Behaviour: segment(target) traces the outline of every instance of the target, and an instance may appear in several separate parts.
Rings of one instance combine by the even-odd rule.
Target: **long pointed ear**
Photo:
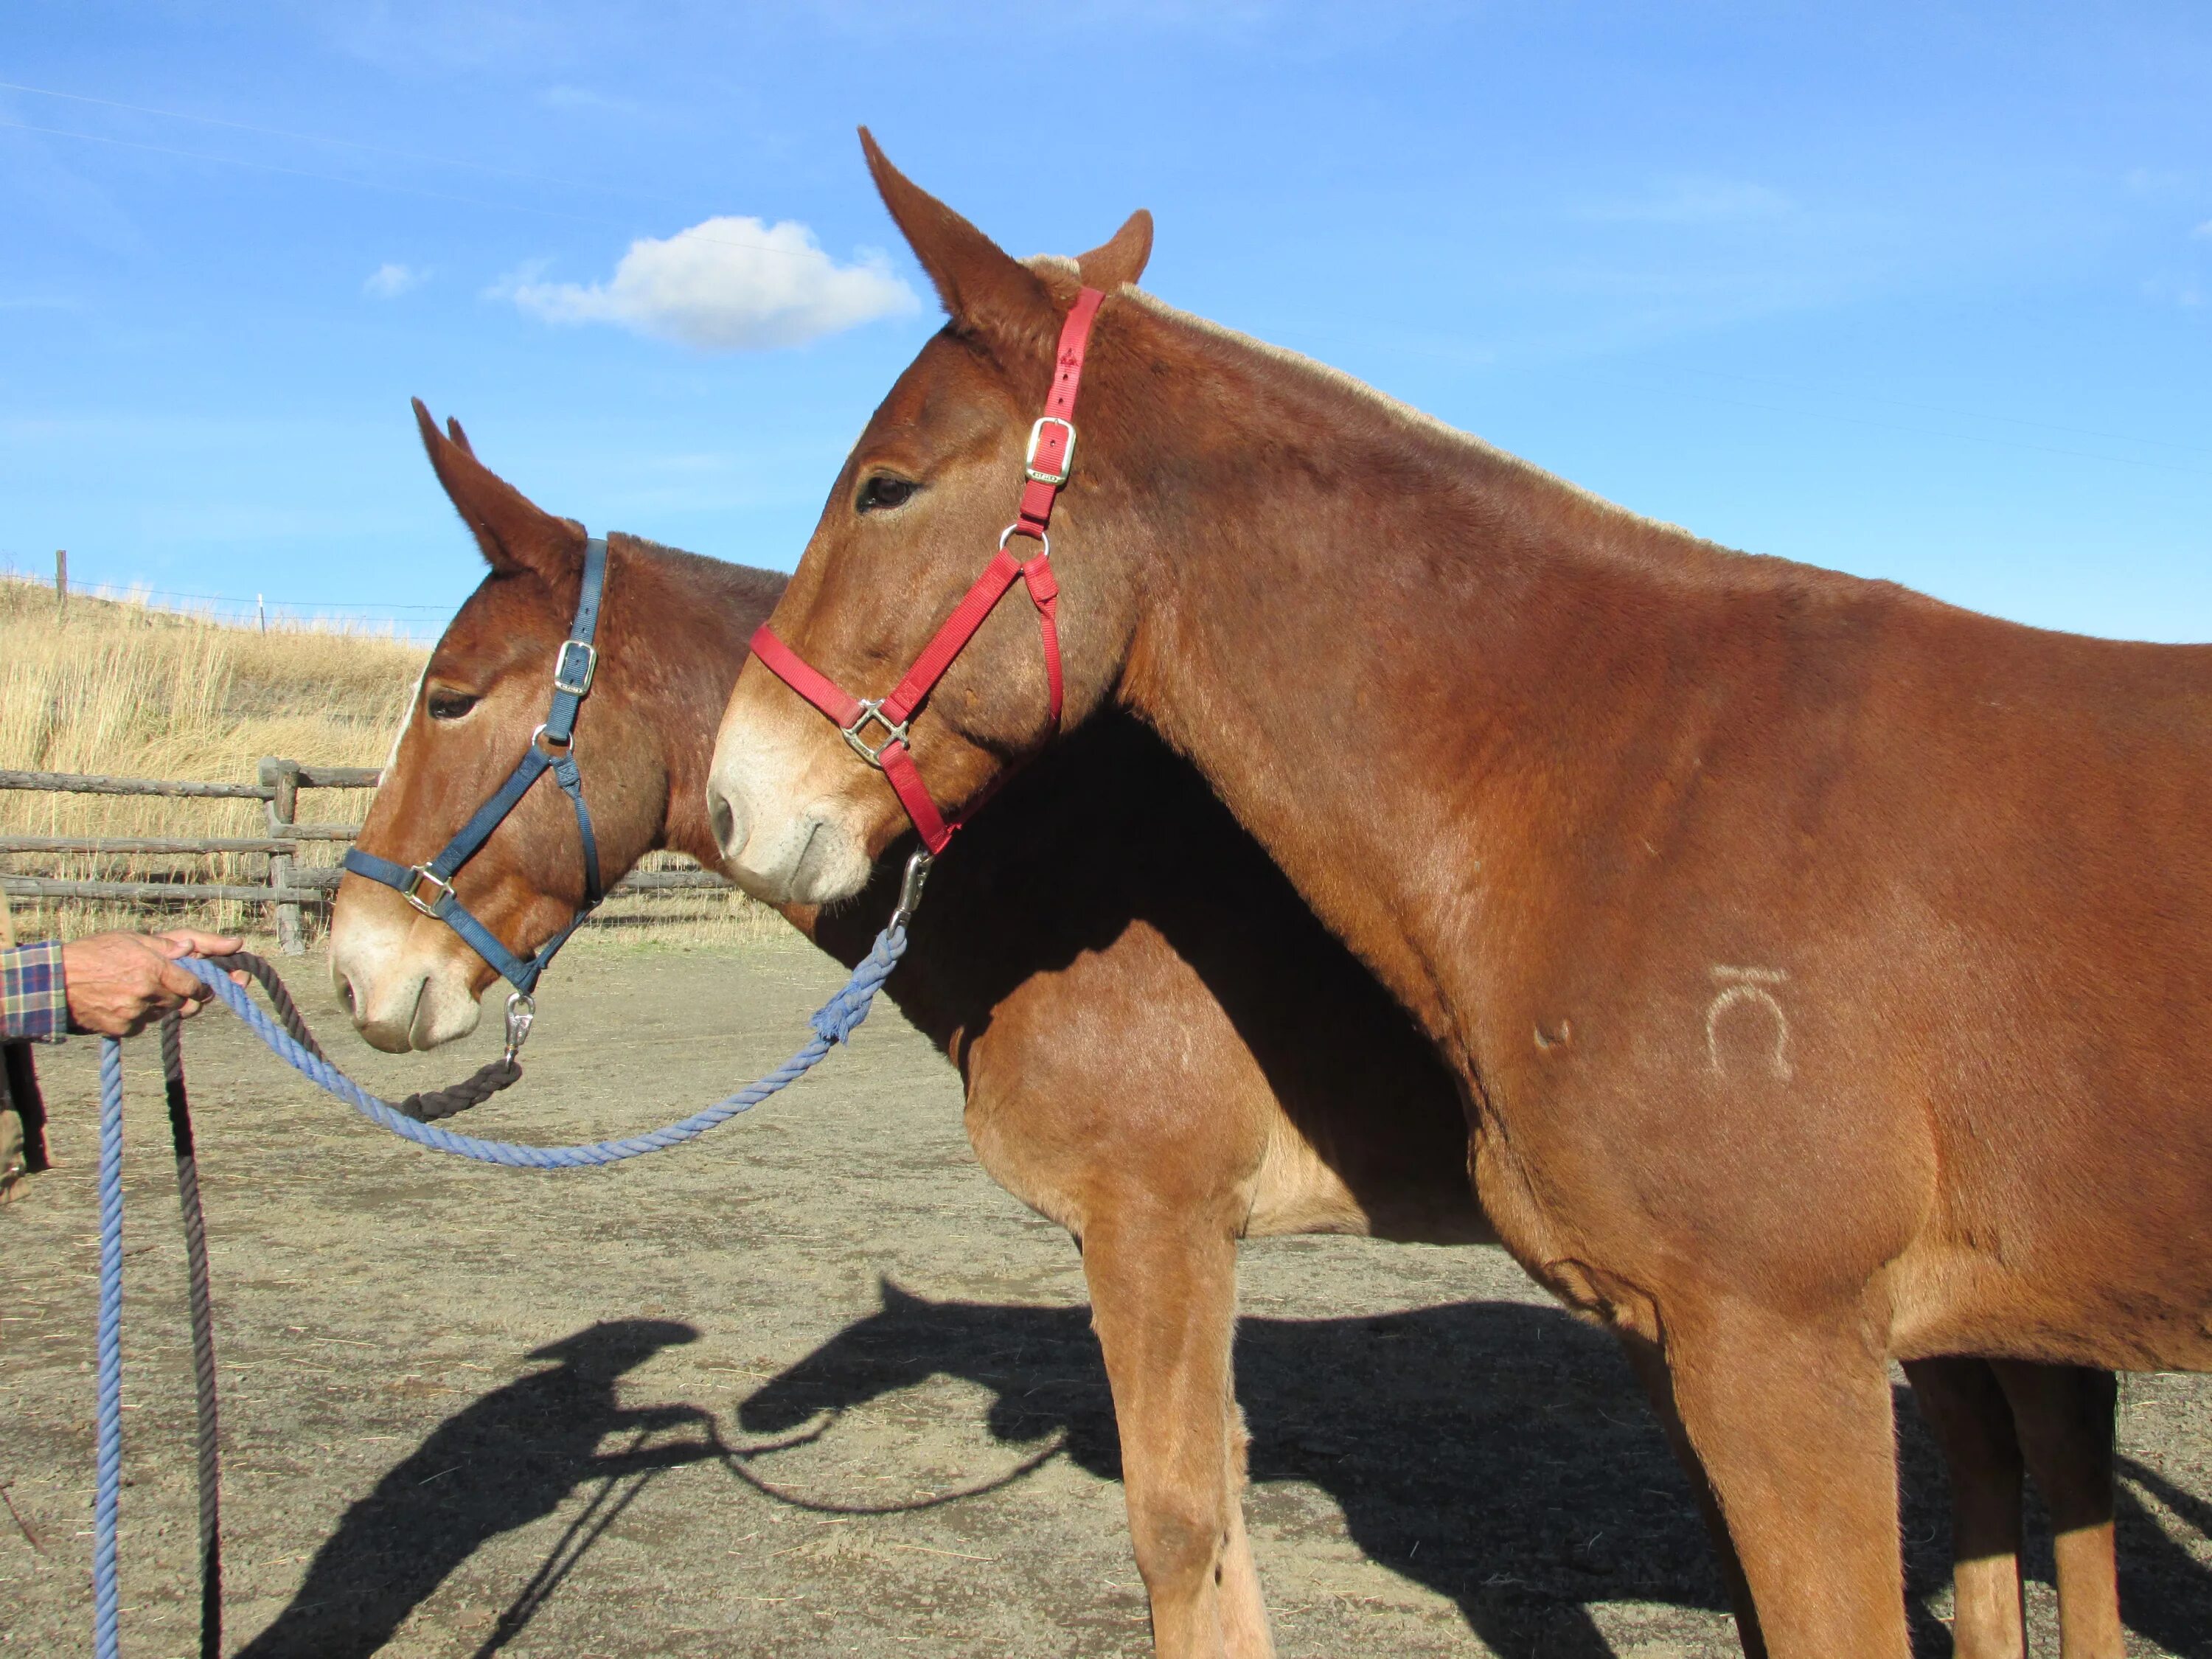
[[[1152,217],[1146,210],[1135,210],[1108,242],[1077,258],[1078,269],[1085,285],[1110,294],[1125,283],[1134,284],[1140,279],[1152,252],[1154,231]]]
[[[452,441],[465,452],[471,456],[475,454],[472,446],[457,417],[449,416],[447,424],[447,434]]]
[[[878,1291],[881,1310],[885,1312],[907,1312],[929,1306],[927,1299],[906,1291],[896,1284],[887,1274],[878,1273]]]
[[[1050,336],[1057,325],[1057,313],[1042,283],[1024,264],[1012,258],[965,219],[912,183],[890,163],[867,129],[862,126],[860,136],[867,164],[884,204],[936,288],[946,312],[960,328],[987,333]]]
[[[443,434],[420,398],[412,404],[426,451],[435,474],[495,573],[503,574],[535,574],[558,588],[580,580],[585,535],[580,525],[548,514],[480,463],[465,442]]]

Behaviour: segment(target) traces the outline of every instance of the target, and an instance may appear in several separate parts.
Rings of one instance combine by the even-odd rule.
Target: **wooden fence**
[[[268,903],[281,949],[288,955],[303,954],[302,908],[331,904],[343,873],[337,866],[302,867],[295,862],[302,842],[351,842],[362,827],[356,823],[299,820],[298,807],[301,790],[374,788],[381,778],[379,768],[310,767],[272,757],[260,761],[256,783],[155,780],[52,772],[0,770],[0,790],[258,800],[265,807],[266,835],[242,837],[53,836],[0,835],[0,855],[33,854],[132,855],[244,854],[267,857],[266,884],[176,880],[81,880],[0,872],[0,890],[10,896],[168,903],[224,900]],[[634,872],[610,890],[617,893],[730,888],[726,878],[703,870]]]

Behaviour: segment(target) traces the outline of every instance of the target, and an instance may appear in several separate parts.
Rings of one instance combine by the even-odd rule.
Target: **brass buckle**
[[[580,697],[588,693],[595,674],[598,654],[593,645],[570,638],[564,641],[556,658],[553,683],[555,691]],[[572,653],[581,653],[580,667],[573,666]]]
[[[908,735],[908,722],[895,723],[882,713],[882,701],[861,699],[861,712],[849,726],[840,727],[842,735],[856,753],[877,769],[882,769],[882,754],[894,742],[904,743]],[[882,742],[872,747],[861,733],[872,720],[883,728],[886,734]]]
[[[420,913],[434,919],[441,919],[438,907],[452,897],[453,890],[450,883],[435,876],[427,866],[419,865],[410,868],[399,890],[407,902]],[[437,889],[437,897],[425,903],[420,890],[426,886]]]
[[[1024,471],[1027,480],[1045,483],[1058,488],[1065,485],[1071,476],[1077,437],[1076,429],[1070,420],[1048,416],[1041,417],[1033,423],[1024,455]],[[1045,428],[1049,425],[1061,428],[1066,434],[1066,445],[1061,457],[1060,470],[1055,474],[1037,470],[1035,464]]]

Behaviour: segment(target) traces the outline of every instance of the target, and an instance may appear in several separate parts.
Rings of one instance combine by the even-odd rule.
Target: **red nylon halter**
[[[1044,415],[1033,425],[1024,464],[1025,479],[1016,520],[1001,534],[996,556],[890,693],[880,700],[854,698],[805,661],[763,623],[750,639],[752,654],[805,700],[835,721],[854,751],[884,774],[932,856],[942,851],[960,822],[945,823],[925,787],[907,744],[908,724],[917,708],[949,668],[1018,576],[1038,611],[1048,689],[1050,724],[1055,730],[1061,714],[1062,673],[1056,627],[1057,585],[1049,565],[1048,524],[1058,494],[1070,477],[1076,433],[1072,420],[1093,319],[1105,295],[1098,289],[1084,288],[1064,322]],[[1041,551],[1026,562],[1017,560],[1006,545],[1017,534],[1037,540]],[[871,722],[883,729],[884,741],[872,745],[864,732]]]

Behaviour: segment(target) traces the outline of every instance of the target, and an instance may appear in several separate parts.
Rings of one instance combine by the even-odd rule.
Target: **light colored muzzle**
[[[329,956],[332,987],[349,1010],[356,1030],[370,1045],[389,1053],[430,1049],[469,1035],[477,1025],[481,1008],[471,984],[478,960],[447,927],[416,914],[402,903],[349,902],[342,898],[333,915]]]
[[[708,810],[726,872],[747,891],[765,902],[826,904],[850,896],[865,887],[871,872],[865,809],[853,786],[868,782],[826,722],[811,709],[760,708],[762,701],[795,702],[763,672],[748,666],[720,731],[708,787]]]

